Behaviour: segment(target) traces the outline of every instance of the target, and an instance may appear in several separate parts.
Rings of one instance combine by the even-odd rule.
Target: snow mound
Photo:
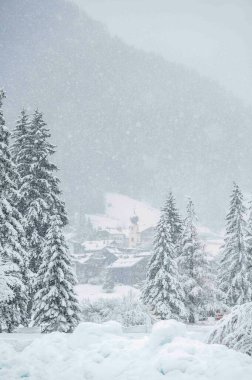
[[[153,326],[152,332],[149,341],[150,345],[154,348],[155,347],[159,347],[167,343],[171,343],[176,336],[185,336],[186,330],[186,328],[184,324],[175,320],[171,319],[172,320],[167,320],[161,321],[157,323]]]
[[[81,323],[70,337],[69,342],[70,340],[71,347],[75,348],[86,349],[95,344],[101,344],[104,339],[111,339],[111,336],[119,336],[123,334],[122,328],[121,324],[115,321],[111,321],[101,324],[93,323],[89,322]]]
[[[100,325],[89,323],[82,323],[76,330],[74,334],[55,333],[38,338],[20,351],[6,343],[3,337],[0,346],[0,380],[7,380],[27,379],[36,380],[153,380],[159,380],[163,379],[174,380],[247,380],[252,378],[252,359],[248,356],[219,345],[209,345],[194,339],[188,338],[188,328],[175,321],[160,322],[155,326],[151,335],[136,338],[121,333],[121,326],[114,322],[110,322]],[[161,339],[163,333],[165,338]]]
[[[217,325],[213,330],[210,335],[208,341],[210,343],[224,344],[228,347],[241,352],[248,354],[252,356],[252,302],[234,307],[229,315],[225,316]]]

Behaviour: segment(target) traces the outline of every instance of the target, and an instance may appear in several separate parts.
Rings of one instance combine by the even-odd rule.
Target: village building
[[[133,248],[139,246],[141,242],[141,237],[138,224],[139,220],[138,216],[134,215],[130,220],[131,220],[131,224],[129,228],[129,232],[128,245],[129,248]]]
[[[67,243],[69,250],[70,254],[73,255],[84,253],[85,249],[83,246],[82,242],[80,242],[76,240],[72,239],[68,239],[67,242]]]
[[[109,266],[108,269],[112,279],[115,283],[129,285],[135,285],[145,280],[146,276],[147,265],[149,258],[149,254],[147,255],[137,256],[121,257]]]
[[[71,251],[74,257],[77,278],[79,283],[91,283],[102,284],[105,278],[106,273],[109,272],[114,283],[130,285],[134,285],[144,280],[146,276],[146,271],[147,265],[150,255],[154,233],[154,228],[150,227],[140,232],[139,225],[139,217],[135,214],[130,219],[131,223],[128,229],[123,229],[113,222],[110,227],[109,220],[100,215],[96,216],[89,216],[92,224],[93,221],[97,224],[91,228],[94,228],[96,239],[92,240],[87,240],[81,243],[72,240]],[[104,227],[101,226],[104,222]]]
[[[86,241],[82,243],[83,249],[84,247],[84,252],[88,253],[89,252],[93,252],[100,251],[109,246],[112,246],[114,242],[113,240],[89,240],[91,241]]]
[[[117,260],[120,253],[116,248],[110,247],[105,247],[101,249],[96,251],[91,251],[84,254],[80,255],[74,257],[76,274],[79,283],[87,283],[93,281],[93,282],[102,283],[104,279],[107,267]]]

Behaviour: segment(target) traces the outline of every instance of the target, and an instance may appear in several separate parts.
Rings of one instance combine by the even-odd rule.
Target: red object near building
[[[216,313],[215,317],[215,321],[216,319],[217,321],[222,319],[223,318],[223,314],[221,313]]]

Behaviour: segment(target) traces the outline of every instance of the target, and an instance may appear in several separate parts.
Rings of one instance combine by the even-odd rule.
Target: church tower
[[[139,220],[138,216],[137,216],[134,211],[134,216],[130,218],[131,223],[130,227],[129,236],[129,240],[128,244],[129,248],[133,248],[137,247],[140,243],[141,241],[139,229],[139,225],[138,224]]]

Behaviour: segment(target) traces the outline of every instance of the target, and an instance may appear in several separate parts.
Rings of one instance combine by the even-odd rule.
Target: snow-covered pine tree
[[[186,319],[187,317],[184,302],[185,296],[181,285],[182,285],[177,265],[177,251],[176,246],[174,243],[174,231],[171,226],[169,211],[169,198],[162,211],[159,223],[157,224],[156,235],[154,242],[154,251],[149,263],[147,273],[147,277],[142,294],[142,300],[144,304],[148,305],[153,313],[158,317],[162,319],[168,319],[172,318],[177,319]]]
[[[249,275],[251,286],[252,288],[252,202],[250,202],[249,210],[249,214],[248,219],[246,225],[245,241],[247,254],[248,267]]]
[[[18,175],[10,153],[9,141],[10,139],[10,132],[6,126],[2,110],[2,101],[5,96],[4,92],[0,90],[0,243],[0,255],[1,261],[7,266],[6,273],[8,277],[9,285],[13,293],[13,297],[1,304],[1,314],[8,331],[10,332],[21,323],[26,323],[26,314],[27,296],[25,283],[27,279],[27,258],[25,249],[26,245],[26,241],[24,231],[22,225],[22,218],[17,208],[19,198],[19,194],[17,190]]]
[[[66,332],[72,332],[79,322],[79,317],[80,311],[78,302],[74,291],[74,287],[76,280],[73,271],[72,262],[68,252],[64,237],[62,231],[63,223],[59,215],[50,216],[50,225],[45,238],[45,245],[43,249],[43,259],[36,276],[36,292],[34,297],[33,312],[33,317],[34,325],[40,326],[42,332],[51,332],[55,331]]]
[[[172,243],[176,246],[180,245],[182,230],[183,230],[182,225],[182,221],[177,208],[173,194],[170,192],[164,207],[164,211],[166,215],[167,222],[170,227],[170,233],[172,241]]]
[[[0,332],[1,334],[3,330],[3,326],[5,326],[5,314],[4,316],[5,307],[6,303],[7,303],[13,299],[14,295],[13,291],[11,289],[11,285],[13,285],[9,283],[9,280],[14,278],[8,276],[7,272],[8,273],[9,269],[3,262],[1,258],[0,259]],[[0,248],[0,252],[2,252],[2,248]]]
[[[19,159],[19,154],[26,141],[29,128],[29,119],[28,115],[24,109],[21,112],[20,116],[16,123],[16,125],[13,131],[12,135],[13,143],[11,149],[12,156],[15,163],[19,164],[20,160]]]
[[[223,293],[224,300],[228,306],[233,306],[237,304],[242,304],[251,301],[252,297],[252,288],[250,274],[250,264],[251,260],[249,258],[250,255],[246,247],[246,227],[245,214],[246,210],[243,201],[243,196],[237,184],[235,182],[231,196],[230,209],[226,218],[226,233],[223,247],[222,248],[221,257],[219,265],[218,277],[218,281],[220,289]]]
[[[30,169],[28,157],[23,152],[23,148],[27,141],[29,126],[29,118],[25,110],[23,109],[18,120],[17,119],[16,125],[12,133],[12,141],[11,152],[13,160],[16,165],[19,175],[19,179],[18,188],[20,189],[22,182],[22,178],[29,174],[29,167]],[[25,215],[26,209],[26,203],[24,197],[20,197],[18,208],[21,214],[21,215]]]
[[[216,326],[215,325],[208,339],[208,343],[219,344],[223,344],[230,348],[252,356],[252,302],[249,302],[242,305],[238,305],[232,308],[231,312],[223,317]]]
[[[208,286],[209,275],[208,270],[208,264],[204,250],[204,248],[199,239],[196,226],[196,217],[192,200],[190,198],[187,207],[187,214],[184,223],[184,228],[182,236],[182,246],[181,255],[179,259],[179,265],[181,274],[183,278],[183,285],[186,298],[186,304],[190,323],[195,323],[197,319],[204,315],[206,310],[206,305],[209,301],[210,290]]]
[[[20,183],[20,208],[23,212],[24,221],[24,225],[29,246],[29,266],[32,272],[36,273],[41,263],[43,246],[45,237],[49,224],[49,220],[53,210],[58,214],[64,226],[67,222],[67,218],[64,204],[60,199],[59,180],[54,176],[54,172],[57,171],[57,167],[48,160],[55,153],[55,147],[48,141],[50,134],[43,119],[42,113],[35,111],[31,123],[28,122],[26,113],[22,112],[21,117],[17,124],[15,131],[15,140],[13,146],[14,157],[21,178]]]
[[[7,299],[7,301],[13,298],[14,294],[12,290],[11,289],[9,280],[12,280],[8,278],[8,276],[9,266],[5,264],[4,263],[0,257],[0,304],[4,303]],[[2,248],[0,248],[0,251],[2,251]]]

